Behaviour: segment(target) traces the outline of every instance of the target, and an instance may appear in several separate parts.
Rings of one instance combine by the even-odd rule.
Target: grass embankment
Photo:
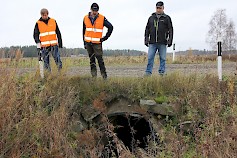
[[[18,76],[5,70],[1,70],[0,85],[0,157],[6,158],[11,157],[17,158],[40,157],[71,157],[96,157],[101,153],[103,146],[99,145],[94,138],[101,135],[98,129],[92,128],[81,133],[77,133],[73,132],[71,127],[77,120],[76,114],[79,113],[81,107],[91,104],[102,92],[112,95],[123,95],[136,102],[140,99],[155,99],[164,97],[181,109],[179,113],[176,117],[166,119],[163,129],[159,135],[161,141],[161,145],[150,146],[146,151],[142,157],[237,157],[237,124],[236,79],[227,77],[225,81],[219,83],[216,77],[211,75],[198,76],[194,75],[182,76],[176,73],[162,77],[140,78],[111,78],[105,82],[99,79],[95,80],[85,77],[80,77],[49,76],[46,80],[42,81],[32,73],[25,76]],[[185,121],[191,121],[192,123],[188,130],[184,130],[178,125]],[[136,154],[129,154],[137,156]]]

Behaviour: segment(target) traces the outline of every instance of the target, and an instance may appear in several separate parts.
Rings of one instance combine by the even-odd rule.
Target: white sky
[[[114,30],[111,37],[103,45],[105,49],[134,49],[147,51],[147,47],[144,44],[144,32],[147,21],[149,17],[155,10],[155,5],[157,1],[153,0],[80,0],[0,0],[1,4],[0,15],[0,47],[16,45],[34,45],[33,34],[33,30],[36,22],[40,17],[40,9],[45,8],[49,9],[49,16],[56,19],[60,29],[65,47],[83,47],[82,36],[82,25],[83,17],[89,12],[91,4],[96,1],[99,4],[100,8],[99,12],[105,16],[114,26]],[[162,0],[165,4],[165,13],[171,16],[173,22],[174,32],[174,42],[175,40],[177,50],[186,50],[190,48],[195,49],[211,49],[205,42],[207,32],[209,28],[208,24],[215,11],[218,9],[227,9],[227,17],[230,18],[237,24],[236,0],[201,0],[197,1],[193,0]],[[171,51],[170,47],[167,51]]]

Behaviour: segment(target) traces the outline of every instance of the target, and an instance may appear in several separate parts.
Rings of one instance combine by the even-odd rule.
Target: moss
[[[156,103],[160,104],[165,103],[169,102],[168,101],[168,98],[167,97],[162,95],[163,96],[160,96],[154,99]]]

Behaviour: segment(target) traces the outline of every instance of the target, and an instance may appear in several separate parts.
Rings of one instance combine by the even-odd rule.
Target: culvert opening
[[[137,147],[141,148],[146,149],[147,145],[148,145],[149,141],[154,141],[158,142],[158,140],[155,133],[153,128],[150,122],[140,115],[135,114],[133,115],[127,115],[123,114],[123,115],[110,116],[109,118],[110,122],[114,125],[114,133],[116,133],[117,137],[123,142],[126,147],[128,147],[131,152],[135,152],[134,151]]]

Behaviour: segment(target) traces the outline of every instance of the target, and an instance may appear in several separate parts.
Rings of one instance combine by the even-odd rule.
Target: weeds
[[[50,75],[43,81],[36,75],[32,74],[28,74],[24,76],[19,76],[9,70],[1,69],[0,85],[0,157],[19,157],[17,158],[38,157],[100,157],[106,149],[102,142],[104,133],[114,140],[113,145],[121,157],[155,157],[237,157],[237,134],[236,130],[237,126],[236,78],[229,77],[224,81],[219,83],[217,76],[207,75],[197,76],[196,74],[183,76],[178,73],[170,74],[163,77],[137,78],[112,78],[107,81],[78,76],[74,77],[65,77],[63,74],[59,75]],[[75,120],[71,118],[76,114],[80,115],[80,108],[92,104],[104,113],[104,106],[102,100],[106,98],[107,94],[112,95],[123,95],[135,102],[139,102],[141,98],[154,99],[160,96],[164,96],[168,98],[169,102],[177,106],[178,113],[176,117],[163,119],[163,125],[158,133],[161,144],[156,144],[152,143],[148,144],[146,149],[133,149],[137,152],[132,153],[128,149],[117,137],[106,115],[103,115],[103,123],[79,133],[73,132],[71,127]],[[184,127],[186,121],[191,122],[188,127]],[[162,102],[166,99],[162,98]]]

